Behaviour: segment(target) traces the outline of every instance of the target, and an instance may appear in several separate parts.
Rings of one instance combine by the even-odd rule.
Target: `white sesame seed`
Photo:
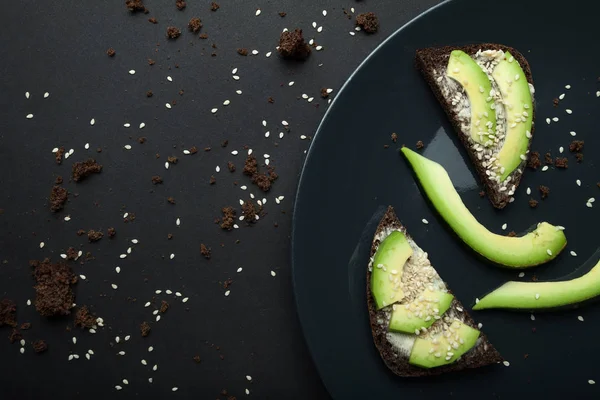
[[[224,294],[226,297],[229,296],[230,292],[230,290],[227,290]]]
[[[153,350],[153,346],[149,346],[148,348],[148,352],[152,352]]]
[[[558,122],[559,120],[559,118],[557,117],[553,117],[552,120],[554,122]]]
[[[531,189],[529,186],[526,190],[527,195],[530,195],[531,193]]]
[[[63,253],[64,254],[60,254],[60,257],[64,259],[68,258],[67,257],[67,255]]]
[[[259,53],[259,51],[255,49],[252,50],[252,55],[258,55]]]
[[[149,383],[153,383],[153,378],[151,377],[147,379],[149,380],[148,381]]]
[[[315,28],[317,27],[317,23],[313,21],[312,23],[312,27]]]
[[[139,125],[139,129],[142,129],[147,125],[143,122],[141,122]]]
[[[351,31],[348,33],[352,36],[355,36],[355,32]]]
[[[242,272],[243,268],[241,267],[240,266],[237,270],[237,274],[238,273]]]
[[[502,226],[502,230],[506,230],[507,228],[507,223],[504,223]]]
[[[220,172],[220,167],[218,166],[216,166],[215,170],[217,173]]]
[[[586,205],[588,208],[592,208],[593,206],[593,204],[589,202],[587,202]]]
[[[526,275],[525,274],[524,272],[520,272],[518,275],[519,278],[522,278]]]
[[[186,297],[182,299],[182,302],[185,303],[189,300],[189,297]]]
[[[255,15],[258,16],[261,14],[261,10],[259,9],[257,9]]]
[[[570,131],[570,135],[574,137],[575,135],[576,137],[576,132],[574,131]]]
[[[280,123],[284,126],[288,126],[289,125],[287,121],[284,120]]]
[[[317,28],[317,31],[318,33],[322,32],[323,28],[324,27],[320,26]]]
[[[428,224],[429,223],[427,219],[423,218],[422,221],[423,224]]]
[[[231,77],[235,80],[239,80],[241,78],[239,76],[235,75],[234,75]]]
[[[475,303],[476,301],[476,305],[479,301],[479,298],[476,298]]]
[[[117,285],[113,283],[112,285],[111,283],[111,287],[115,290],[119,288],[118,287]]]
[[[124,379],[122,380],[123,384],[128,385],[129,383],[127,379]]]
[[[318,46],[317,45],[315,49],[316,51],[320,51],[324,48],[320,45],[319,45]]]
[[[560,147],[559,148],[559,153],[563,153],[564,151],[564,147],[562,146]]]
[[[215,114],[218,110],[217,108],[213,108],[212,110],[211,108],[211,113]]]
[[[151,305],[151,302],[146,302],[144,306],[145,307],[147,308],[148,307]]]
[[[572,114],[572,110],[571,109],[567,109],[565,110],[567,114]]]
[[[509,362],[505,360],[506,361],[503,361],[504,366],[508,367],[509,365],[510,367],[510,363]]]
[[[171,109],[171,104],[169,103],[165,103],[165,107],[168,109]]]
[[[68,221],[67,222],[71,220],[71,217],[69,216],[65,216],[64,219],[64,221]]]
[[[230,100],[225,100],[223,103],[224,106],[228,106],[230,104]]]
[[[169,163],[167,162],[165,162],[164,167],[165,165],[165,169],[169,169]]]
[[[595,384],[595,381],[590,379],[589,381],[588,379],[588,383],[591,385]]]
[[[588,199],[588,202],[591,203],[595,202],[595,198],[593,197],[592,197]]]
[[[546,118],[547,125],[548,124],[552,123],[551,122],[551,119],[550,118]]]
[[[20,341],[20,345],[23,346],[25,346],[26,343],[24,339],[21,339]]]
[[[73,355],[72,354],[68,356],[68,361],[72,361],[73,359]]]
[[[91,360],[91,358],[90,354],[86,353],[85,356],[87,360]]]
[[[129,340],[131,336],[130,335],[126,335],[124,339],[126,340],[124,341],[128,341]]]
[[[127,256],[127,254],[121,254],[119,257],[122,259],[126,258]]]
[[[600,91],[597,91],[596,93],[596,97],[600,97]]]
[[[252,377],[248,375],[246,375],[246,379],[249,381],[252,381]]]
[[[577,179],[576,182],[577,185],[580,186],[581,186],[581,180]]]
[[[238,69],[237,67],[235,68],[231,71],[231,74],[234,75],[237,73]]]
[[[283,138],[284,137],[284,133],[282,132],[279,133],[279,138]]]
[[[45,92],[43,97],[46,98],[48,98],[50,96],[49,92]]]
[[[478,323],[478,329],[482,329],[483,325],[482,323]]]
[[[566,85],[565,88],[567,89],[571,89],[571,85]]]
[[[53,147],[52,153],[54,153],[58,152],[59,149],[55,147],[54,149]]]
[[[123,147],[127,150],[129,150],[133,147],[130,145],[126,145]]]
[[[535,317],[532,313],[530,316],[530,319],[533,321],[535,321],[536,318]]]
[[[90,121],[90,125],[94,126],[93,125],[95,124],[95,120],[93,117]]]
[[[314,100],[314,97],[310,97],[307,101],[310,103],[311,102]]]
[[[563,92],[559,97],[560,100],[563,100],[565,96],[565,95]]]
[[[174,253],[171,253],[170,258],[171,260],[174,259],[175,255]]]
[[[176,392],[178,389],[178,387],[173,387],[171,390],[174,392]]]
[[[172,77],[171,76],[167,76],[167,78],[166,79],[171,82],[173,81]]]
[[[236,94],[241,95],[242,94],[242,90],[236,90]]]
[[[535,297],[536,300],[540,298],[540,296],[538,292],[537,294],[536,292]]]
[[[152,371],[156,371],[158,369],[158,365],[156,364],[155,364],[152,369],[154,370]]]
[[[118,385],[117,386],[116,384],[115,389],[119,391],[120,389],[121,391],[122,387]]]
[[[157,315],[155,320],[157,321],[155,322],[159,322],[161,318],[161,316],[159,315]]]
[[[179,226],[180,226],[181,223],[180,218],[177,218],[176,221],[176,225]]]
[[[92,328],[90,328],[89,331],[89,333],[94,334],[96,333],[96,330]]]
[[[273,52],[268,52],[268,54],[267,52],[265,56],[267,57],[270,57],[272,53]]]
[[[90,146],[89,143],[86,143],[84,146],[84,147],[86,150],[89,149]]]
[[[582,317],[581,315],[577,317],[578,320],[582,322],[584,321],[583,315]]]
[[[89,349],[87,353],[91,355],[94,355],[94,351],[91,349]]]
[[[29,113],[31,114],[27,114],[26,117],[28,119],[32,119],[33,118],[33,114]]]
[[[129,70],[129,74],[132,75],[134,75],[136,71],[132,69],[133,70]]]
[[[75,344],[77,343],[77,338],[76,337],[72,337],[72,341],[74,345]],[[23,343],[22,344],[23,346]]]
[[[542,169],[542,171],[547,171],[549,168],[546,164]]]
[[[245,391],[245,392],[248,396],[250,393],[249,389],[246,388]]]
[[[32,304],[30,299],[28,299],[26,303],[28,306],[32,306],[30,305]]]
[[[161,294],[162,292],[162,290],[155,290],[155,294]]]
[[[327,15],[327,11],[325,10],[322,11],[323,16],[326,16]]]
[[[117,353],[119,354],[117,355],[123,356],[127,353],[125,351],[121,351]]]
[[[552,256],[552,251],[549,249],[546,250],[546,251],[549,256]]]
[[[272,270],[271,271],[271,276],[275,277],[276,276],[276,272]]]

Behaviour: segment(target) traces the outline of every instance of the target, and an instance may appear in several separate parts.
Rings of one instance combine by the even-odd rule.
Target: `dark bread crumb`
[[[233,226],[235,223],[236,210],[232,207],[223,207],[221,211],[223,215],[220,225],[221,229],[229,230],[233,229]]]
[[[68,191],[64,188],[60,186],[54,186],[52,187],[49,199],[50,204],[50,208],[52,212],[56,212],[62,209],[68,198]]]
[[[196,33],[201,29],[202,25],[200,18],[194,17],[195,18],[191,18],[188,24],[188,29],[193,32]]]
[[[138,139],[138,143],[143,144],[147,141],[147,138],[145,137],[139,137]]]
[[[237,51],[238,54],[242,56],[247,56],[248,54],[248,50],[244,48],[238,48]]]
[[[202,39],[207,39],[208,37],[209,36],[205,33],[203,33],[199,35],[199,38]]]
[[[311,51],[310,47],[305,41],[301,29],[296,29],[293,31],[288,31],[282,32],[280,36],[278,52],[285,58],[300,60],[304,60],[310,55]]]
[[[155,64],[155,61],[152,59],[148,59],[148,64],[151,66]]]
[[[284,17],[288,14],[285,12],[279,12],[278,15],[283,18]]]
[[[170,25],[167,29],[166,34],[167,38],[172,39],[176,39],[181,35],[181,31],[177,27],[171,26]]]
[[[558,98],[554,98],[553,101],[554,108],[555,107],[557,107],[559,103],[559,99]]]
[[[82,236],[88,233],[87,232],[87,231],[83,229],[80,229],[76,232],[78,236]]]
[[[539,187],[540,194],[541,192],[541,197],[542,199],[546,199],[548,196],[550,192],[550,190],[547,186],[541,185]]]
[[[206,246],[205,244],[201,243],[200,248],[201,255],[205,257],[203,258],[210,259],[211,257],[211,249]]]
[[[156,185],[157,184],[162,184],[163,182],[163,180],[161,176],[156,175],[151,178],[152,183]]]
[[[167,161],[171,164],[177,164],[178,160],[179,159],[175,156],[168,156]]]
[[[232,162],[228,162],[227,165],[228,169],[230,172],[234,172],[236,171],[236,167],[235,166]]]
[[[113,238],[116,234],[116,232],[115,228],[111,227],[110,226],[107,230],[107,231],[109,238]]]
[[[181,11],[182,10],[186,7],[186,2],[183,0],[176,0],[176,5],[177,9]]]
[[[244,221],[248,224],[256,223],[257,219],[256,220],[257,213],[256,208],[251,200],[246,200],[248,201],[245,201],[241,208],[242,208],[242,213],[244,217]]]
[[[92,174],[96,173],[100,173],[103,167],[99,164],[98,164],[94,159],[90,158],[83,162],[77,162],[73,164],[72,169],[72,176],[74,181],[77,182],[81,181],[85,178]]]
[[[581,153],[576,153],[575,156],[578,163],[582,162],[584,157],[585,156]]]
[[[71,247],[69,247],[66,252],[67,260],[75,260],[79,257],[79,253],[75,248]]]
[[[148,90],[146,93],[146,95],[148,98],[153,96],[153,94],[152,90]]]
[[[34,341],[32,347],[33,345],[34,352],[39,354],[44,352],[47,351],[48,347],[48,346],[44,340],[36,340],[37,341]]]
[[[196,363],[200,363],[201,361],[200,357],[199,355],[195,355],[193,358],[193,359]]]
[[[133,13],[138,12],[142,12],[146,13],[147,11],[146,7],[144,5],[142,0],[126,0],[125,4],[126,4],[127,9]]]
[[[161,302],[161,307],[160,305],[159,311],[162,313],[166,313],[166,312],[169,308],[169,303],[167,301],[163,300]]]
[[[224,289],[227,289],[232,285],[233,281],[231,278],[229,278],[225,280],[222,285]]]
[[[569,150],[572,152],[581,152],[583,149],[584,145],[584,141],[582,140],[575,140],[571,142],[569,146]]]
[[[324,98],[324,99],[329,97],[329,92],[328,94],[327,88],[322,88],[320,92],[322,98]]]
[[[197,153],[198,151],[198,150],[196,146],[192,146],[189,150],[192,155]]]
[[[228,140],[224,140],[221,144],[221,147],[225,148],[226,147],[227,147],[229,142]]]
[[[552,153],[548,153],[550,152],[546,153],[544,157],[545,161],[545,164],[549,165],[553,165],[553,158],[551,154]]]
[[[214,185],[216,182],[216,177],[215,179],[214,175],[211,175],[210,180],[209,178],[209,183],[210,185]]]
[[[484,197],[485,197],[486,192],[483,190],[482,189],[479,193],[479,196],[483,198]]]
[[[101,231],[89,230],[87,233],[88,238],[89,242],[96,242],[102,239],[103,235],[103,234]]]
[[[16,316],[17,305],[11,300],[5,298],[0,301],[0,327],[6,325],[12,327],[17,327]]]
[[[148,322],[144,321],[140,326],[141,334],[142,337],[146,337],[150,334],[151,328]]]
[[[8,338],[11,344],[21,340],[23,339],[23,337],[19,330],[15,328],[13,328]]]
[[[62,176],[57,176],[55,180],[55,185],[59,185],[63,183],[63,179]]]
[[[557,157],[554,162],[554,164],[557,168],[561,168],[565,169],[568,168],[568,159],[565,157]]]
[[[82,306],[76,311],[75,316],[75,326],[80,327],[85,329],[89,329],[93,328],[96,324],[97,316],[92,313],[88,310],[87,306]]]
[[[29,330],[31,327],[31,323],[27,322],[23,323],[22,323],[20,327],[21,330]]]
[[[532,208],[536,208],[538,205],[538,201],[534,199],[530,199],[529,202],[529,206]]]
[[[211,2],[211,11],[216,11],[220,8],[219,4],[218,4],[215,2]]]
[[[527,167],[531,169],[537,170],[537,168],[541,166],[540,154],[539,153],[534,151],[530,153],[527,163]]]
[[[175,203],[176,205],[176,202],[174,198],[172,197],[168,197],[167,200],[167,202],[174,205]]]
[[[424,147],[424,143],[420,140],[418,141],[417,141],[416,145],[416,149],[419,150],[423,148]]]
[[[148,19],[149,22],[153,24],[157,24],[158,22],[158,20],[154,17],[152,17]]]
[[[69,315],[74,302],[74,295],[70,286],[77,282],[77,278],[70,267],[66,264],[61,262],[54,264],[47,258],[41,262],[33,259],[29,264],[34,268],[33,275],[37,283],[34,287],[36,294],[34,302],[36,309],[41,316]]]
[[[174,237],[172,233],[168,233],[167,238],[169,240],[170,240]]]
[[[116,53],[116,52],[113,48],[109,48],[106,53],[109,57],[113,57]]]
[[[367,33],[376,33],[379,27],[378,17],[372,12],[368,12],[357,15],[356,20],[356,25],[360,27]]]
[[[391,138],[392,142],[396,143],[398,138],[398,136],[395,132],[391,134]]]
[[[267,98],[268,103],[273,104],[275,102],[273,96],[272,98],[271,96]]]
[[[516,237],[517,235],[515,231],[511,231],[506,235],[509,237]]]
[[[55,154],[55,159],[56,163],[60,165],[62,162],[65,151],[64,147],[60,147],[56,153]]]

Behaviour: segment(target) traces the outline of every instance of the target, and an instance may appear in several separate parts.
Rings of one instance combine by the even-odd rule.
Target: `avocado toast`
[[[504,361],[501,356],[451,292],[429,261],[427,253],[419,247],[409,235],[390,206],[377,227],[372,245],[367,273],[367,303],[374,343],[387,367],[395,374],[404,377],[414,377],[434,375],[471,368],[477,368]]]
[[[513,48],[498,44],[484,43],[475,45],[418,49],[416,53],[416,66],[428,83],[447,115],[477,170],[481,183],[485,186],[488,197],[494,207],[501,209],[511,202],[525,168],[534,131],[535,106],[533,81],[530,67],[524,56]]]

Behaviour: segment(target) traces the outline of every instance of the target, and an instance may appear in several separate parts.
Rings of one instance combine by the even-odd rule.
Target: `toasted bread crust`
[[[402,377],[418,377],[439,375],[445,373],[458,371],[469,368],[477,368],[501,362],[503,359],[496,349],[491,345],[485,334],[481,332],[480,336],[481,340],[479,345],[452,364],[430,369],[421,368],[410,365],[407,358],[398,355],[386,337],[387,330],[385,326],[378,324],[377,320],[383,318],[383,311],[377,311],[370,287],[371,273],[367,268],[367,304],[374,343],[387,367],[395,374]],[[400,229],[409,239],[410,237],[398,219],[393,208],[389,206],[386,213],[377,228],[375,235],[383,231],[387,228]],[[478,330],[477,324],[464,310],[464,323]],[[371,248],[370,256],[373,257],[380,241],[374,241]],[[451,306],[453,308],[459,307],[464,308],[460,302],[455,298]]]
[[[486,170],[478,159],[476,153],[469,144],[469,134],[462,131],[460,122],[457,115],[444,97],[441,90],[431,72],[433,69],[445,71],[450,53],[454,50],[461,50],[472,56],[476,54],[478,50],[499,50],[508,51],[520,65],[528,82],[533,85],[533,80],[530,65],[524,56],[514,48],[500,44],[490,43],[483,43],[464,46],[449,46],[419,49],[416,52],[415,65],[429,85],[435,96],[447,115],[465,148],[476,170],[480,180],[483,184],[490,201],[495,208],[502,209],[509,203],[510,197],[506,191],[501,192],[498,185],[486,175]],[[515,171],[512,175],[511,183],[518,187],[527,161],[522,161],[518,168],[521,172]],[[533,123],[530,134],[534,135],[535,121],[535,100],[531,109]],[[530,149],[531,143],[530,139],[528,149]]]

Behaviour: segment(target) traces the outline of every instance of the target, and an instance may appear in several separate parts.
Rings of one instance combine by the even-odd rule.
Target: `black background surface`
[[[18,345],[8,343],[9,328],[0,328],[0,398],[101,398],[162,397],[214,399],[223,388],[240,399],[248,387],[253,398],[328,398],[307,351],[294,308],[289,264],[291,213],[298,175],[309,142],[298,137],[313,134],[327,106],[318,93],[325,86],[337,90],[366,55],[393,31],[437,1],[260,1],[221,1],[218,12],[209,11],[209,2],[190,0],[185,11],[177,11],[174,1],[146,0],[150,14],[129,14],[121,0],[94,2],[24,1],[3,3],[0,42],[0,178],[2,185],[0,200],[0,296],[17,300],[19,322],[32,322],[32,330],[24,332],[27,351],[21,356]],[[95,336],[77,329],[66,333],[72,317],[46,321],[25,303],[34,296],[28,260],[49,257],[56,261],[69,246],[93,253],[93,261],[72,264],[76,273],[88,277],[76,285],[77,303],[89,305],[106,323]],[[240,229],[224,233],[212,222],[223,205],[236,206],[251,193],[268,199],[265,217],[251,228],[240,222]],[[314,37],[325,50],[313,53],[306,63],[282,62],[274,51],[282,28],[302,27],[307,38]],[[269,194],[263,195],[240,173],[247,144],[260,159],[267,152],[280,177]],[[342,7],[378,13],[382,27],[376,35],[348,34],[355,25],[342,14]],[[71,164],[91,156],[105,166],[102,173],[77,184],[68,181]],[[57,175],[64,177],[71,196],[64,210],[53,216],[46,199]],[[167,299],[172,307],[153,328],[149,338],[139,336],[139,323],[154,319],[145,301]],[[92,244],[74,233],[79,229],[105,229],[115,226],[118,236]],[[201,40],[186,30],[187,20],[199,16],[210,39]],[[58,167],[50,150],[61,145],[76,152]],[[44,338],[50,346],[47,354],[35,355],[29,342]],[[183,29],[181,38],[168,42],[164,32],[170,24]],[[186,157],[181,151],[194,145],[201,149],[210,145],[213,150]],[[208,262],[199,254],[200,242],[212,247],[213,258]],[[168,288],[191,298],[185,305],[163,292]],[[260,50],[257,56],[240,57],[235,50],[239,47]],[[179,156],[179,163],[166,170],[163,165],[169,155]],[[279,141],[282,119],[289,122],[291,130]],[[150,177],[158,174],[164,177],[164,185],[152,186]],[[239,169],[234,175],[226,171],[226,161],[233,161]],[[229,298],[219,283],[233,279]],[[123,212],[135,213],[135,222],[123,223]],[[311,105],[300,97],[303,92],[316,99]],[[134,251],[125,259],[118,258],[130,245]],[[113,59],[104,53],[110,46],[118,52]],[[231,71],[236,66],[241,80],[233,81]],[[89,348],[95,352],[90,362],[83,357]],[[176,197],[177,205],[166,204],[166,196]],[[164,104],[174,99],[178,103],[169,111]],[[314,20],[324,31],[318,34],[311,25]],[[215,186],[207,184],[211,174],[218,178]],[[160,21],[156,26],[146,21],[151,15]],[[78,354],[81,358],[68,362],[68,354]],[[136,143],[139,136],[148,138],[144,145]],[[224,139],[230,140],[226,150],[219,146]],[[286,196],[279,206],[274,197]],[[152,99],[145,96],[147,89],[154,92]],[[200,355],[200,365],[191,358]],[[115,384],[125,388],[116,393]],[[157,62],[149,67],[148,57]]]
[[[332,104],[312,144],[300,182],[294,217],[293,244],[293,275],[300,318],[322,379],[335,398],[483,398],[558,398],[597,399],[600,385],[587,383],[590,379],[600,383],[597,336],[600,314],[598,303],[575,310],[552,312],[519,313],[498,310],[470,311],[473,317],[511,366],[498,365],[427,379],[399,379],[386,368],[373,344],[366,305],[366,268],[375,227],[385,208],[391,204],[414,240],[429,254],[429,259],[467,310],[486,292],[509,280],[552,280],[568,275],[584,264],[578,275],[597,262],[598,236],[593,233],[598,223],[598,207],[586,207],[587,200],[599,196],[598,148],[600,56],[593,50],[598,33],[599,4],[595,3],[584,12],[573,3],[550,6],[547,2],[510,0],[499,3],[469,0],[445,3],[402,29],[366,60]],[[422,47],[466,44],[476,42],[502,43],[523,52],[531,66],[535,87],[536,118],[532,149],[541,153],[568,157],[569,169],[527,170],[515,195],[515,201],[502,210],[494,210],[488,199],[479,197],[478,179],[444,112],[414,65],[415,49]],[[459,241],[424,198],[408,165],[398,151],[402,143],[414,149],[418,140],[425,142],[421,154],[444,165],[467,207],[484,226],[496,234],[521,233],[542,220],[566,227],[567,249],[551,262],[527,271],[518,279],[518,271],[495,268]],[[585,140],[583,163],[578,163],[568,147],[573,139]],[[550,196],[542,201],[538,188],[541,184],[550,187]],[[335,222],[335,229],[316,229],[321,221]],[[530,197],[541,201],[536,209],[529,208]],[[400,135],[397,144],[390,140],[391,131]],[[552,100],[566,94],[555,108]],[[558,117],[557,122],[546,123],[546,118]],[[503,14],[502,21],[492,18]]]

